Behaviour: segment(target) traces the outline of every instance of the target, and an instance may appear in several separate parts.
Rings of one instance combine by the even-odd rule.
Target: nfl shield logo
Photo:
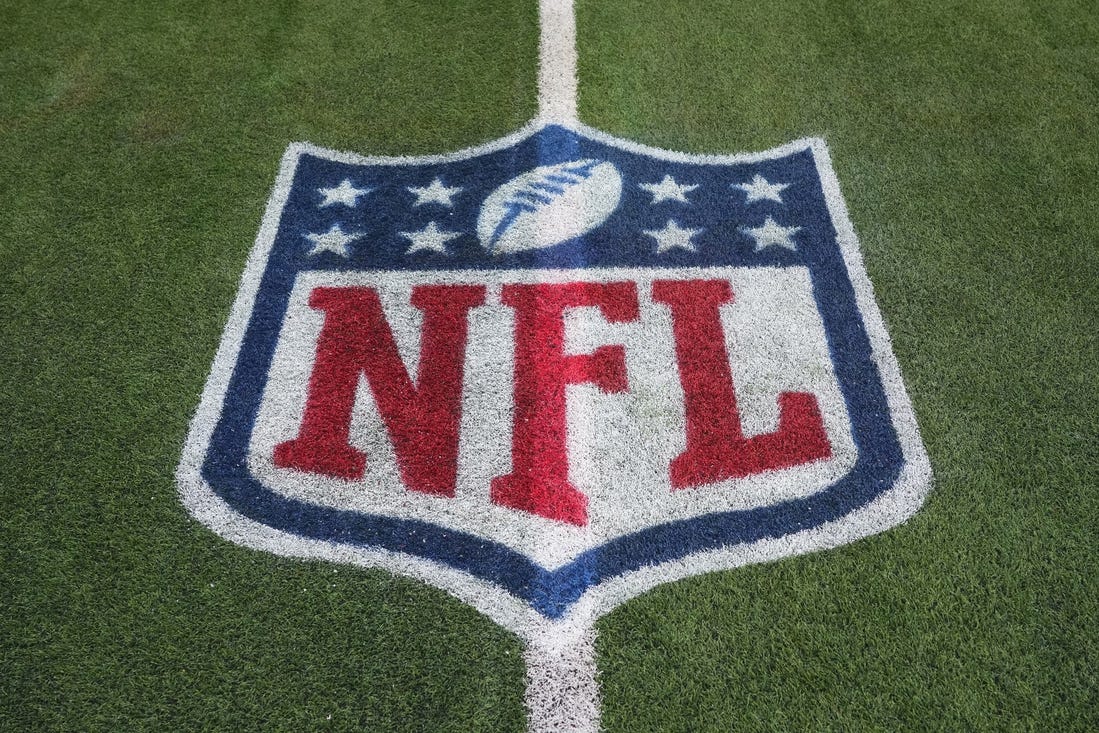
[[[484,147],[433,158],[366,158],[297,144],[288,149],[177,474],[184,500],[192,514],[230,540],[274,552],[390,568],[443,587],[519,634],[585,624],[632,596],[678,577],[839,545],[895,525],[917,510],[930,483],[929,466],[823,142],[803,140],[763,154],[718,157],[672,153],[621,141],[583,126],[537,125]]]

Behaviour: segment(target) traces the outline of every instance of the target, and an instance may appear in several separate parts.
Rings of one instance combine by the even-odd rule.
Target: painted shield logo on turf
[[[718,157],[668,153],[615,139],[587,128],[543,124],[478,149],[432,158],[365,158],[296,144],[288,150],[179,469],[182,496],[193,514],[233,541],[286,554],[384,566],[441,585],[511,629],[599,615],[625,599],[666,580],[841,544],[890,527],[916,511],[929,485],[930,469],[823,143],[809,139],[762,154]]]

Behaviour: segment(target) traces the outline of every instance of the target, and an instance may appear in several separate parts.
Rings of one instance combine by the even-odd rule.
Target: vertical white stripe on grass
[[[595,661],[595,629],[590,627],[580,634],[571,633],[555,638],[528,640],[524,653],[527,681],[525,700],[528,711],[528,732],[533,733],[595,733],[599,730],[600,700]]]
[[[545,123],[571,124],[577,120],[577,74],[576,30],[573,0],[540,0],[539,8],[540,30],[539,50],[540,58],[538,83],[539,93],[539,120]]]
[[[600,698],[594,647],[596,633],[591,620],[548,634],[524,634],[527,683],[525,701],[528,712],[528,732],[533,733],[598,733],[600,717]],[[577,67],[576,30],[573,0],[539,0],[540,31],[538,88],[539,94],[539,122],[574,126],[577,122]]]

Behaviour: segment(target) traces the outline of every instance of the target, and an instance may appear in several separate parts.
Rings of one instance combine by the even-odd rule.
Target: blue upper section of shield
[[[756,254],[753,239],[739,228],[762,225],[768,215],[790,226],[812,227],[820,217],[828,221],[815,180],[815,167],[809,151],[757,164],[740,166],[660,162],[579,137],[575,132],[550,126],[514,147],[453,163],[395,166],[362,166],[306,155],[301,159],[279,233],[281,264],[293,269],[358,270],[431,269],[495,269],[646,266],[652,267],[804,264],[798,253],[774,246]],[[585,236],[550,248],[501,255],[488,252],[474,233],[481,204],[492,191],[519,174],[535,168],[580,159],[606,160],[617,167],[624,182],[622,200],[607,222]],[[643,232],[662,229],[670,218],[683,228],[702,230],[693,239],[697,252],[678,249],[658,254],[654,239]],[[400,233],[418,231],[431,222],[460,236],[447,243],[447,254],[424,251],[407,254],[411,242]],[[326,232],[336,224],[345,232],[364,235],[350,246],[347,258],[331,251],[311,256],[307,234]],[[797,181],[781,192],[782,203],[760,199],[749,204],[745,193],[733,186],[751,181],[758,174],[771,181]],[[667,175],[684,185],[692,185],[688,205],[670,199],[653,204],[653,195],[639,185],[659,183]],[[323,206],[322,188],[335,187],[346,179],[359,189],[371,188],[353,208],[338,204]],[[420,203],[409,188],[427,186],[437,179],[445,186],[461,188],[452,198],[452,208],[438,203]]]
[[[549,618],[559,618],[590,587],[629,571],[697,553],[792,534],[846,516],[894,485],[903,463],[902,451],[826,201],[811,148],[804,148],[780,157],[741,163],[671,160],[635,151],[550,125],[508,147],[451,162],[353,163],[305,153],[298,163],[227,394],[202,471],[207,482],[234,510],[265,525],[306,538],[405,552],[446,564],[501,586]],[[428,523],[332,509],[286,498],[257,482],[247,470],[248,446],[293,283],[302,270],[386,270],[753,266],[797,266],[808,268],[859,456],[851,472],[831,487],[806,498],[750,510],[721,512],[649,528],[592,549],[565,566],[550,572],[508,547]],[[493,255],[475,235],[481,204],[489,194],[517,175],[538,167],[585,159],[611,162],[623,178],[623,197],[605,223],[582,237],[548,248]],[[748,230],[762,226],[769,218],[782,227],[795,228],[796,247],[759,246]],[[648,231],[660,230],[671,220],[684,229],[699,230],[691,239],[693,247],[661,250]],[[446,242],[446,251],[411,250],[407,233],[420,231],[433,222],[442,231],[456,235]],[[688,202],[658,201],[641,184],[657,184],[667,176],[692,187]],[[756,178],[788,183],[779,200],[751,200],[739,186]],[[446,187],[462,189],[451,197],[452,207],[438,202],[419,202],[409,189],[427,187],[437,179]],[[337,188],[345,180],[357,189],[371,189],[351,206],[325,203],[321,189]],[[334,229],[357,236],[342,252],[316,249],[311,237]]]

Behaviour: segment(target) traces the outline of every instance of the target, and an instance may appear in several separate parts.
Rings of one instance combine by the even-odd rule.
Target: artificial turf
[[[0,9],[0,303],[3,515],[0,519],[0,730],[523,730],[523,671],[518,640],[443,592],[378,571],[283,559],[231,545],[190,519],[176,497],[172,473],[283,150],[291,140],[380,154],[444,152],[493,139],[524,124],[536,111],[537,16],[535,3],[5,3]],[[682,151],[717,152],[763,149],[809,134],[826,137],[936,472],[935,490],[909,524],[838,550],[676,582],[628,602],[598,625],[605,726],[609,731],[1004,729],[1083,730],[1098,728],[1099,402],[1099,16],[1089,2],[817,2],[694,4],[615,0],[577,4],[582,120],[616,135]]]
[[[600,652],[608,729],[627,730],[640,719],[656,730],[1048,729],[1085,730],[1099,726],[1097,534],[1099,527],[1099,368],[1099,252],[1099,17],[1087,3],[811,2],[677,6],[656,2],[582,3],[578,16],[583,117],[591,124],[657,145],[695,150],[763,149],[809,133],[826,136],[936,473],[935,488],[923,510],[905,526],[840,550],[676,583],[623,606],[600,625]]]

